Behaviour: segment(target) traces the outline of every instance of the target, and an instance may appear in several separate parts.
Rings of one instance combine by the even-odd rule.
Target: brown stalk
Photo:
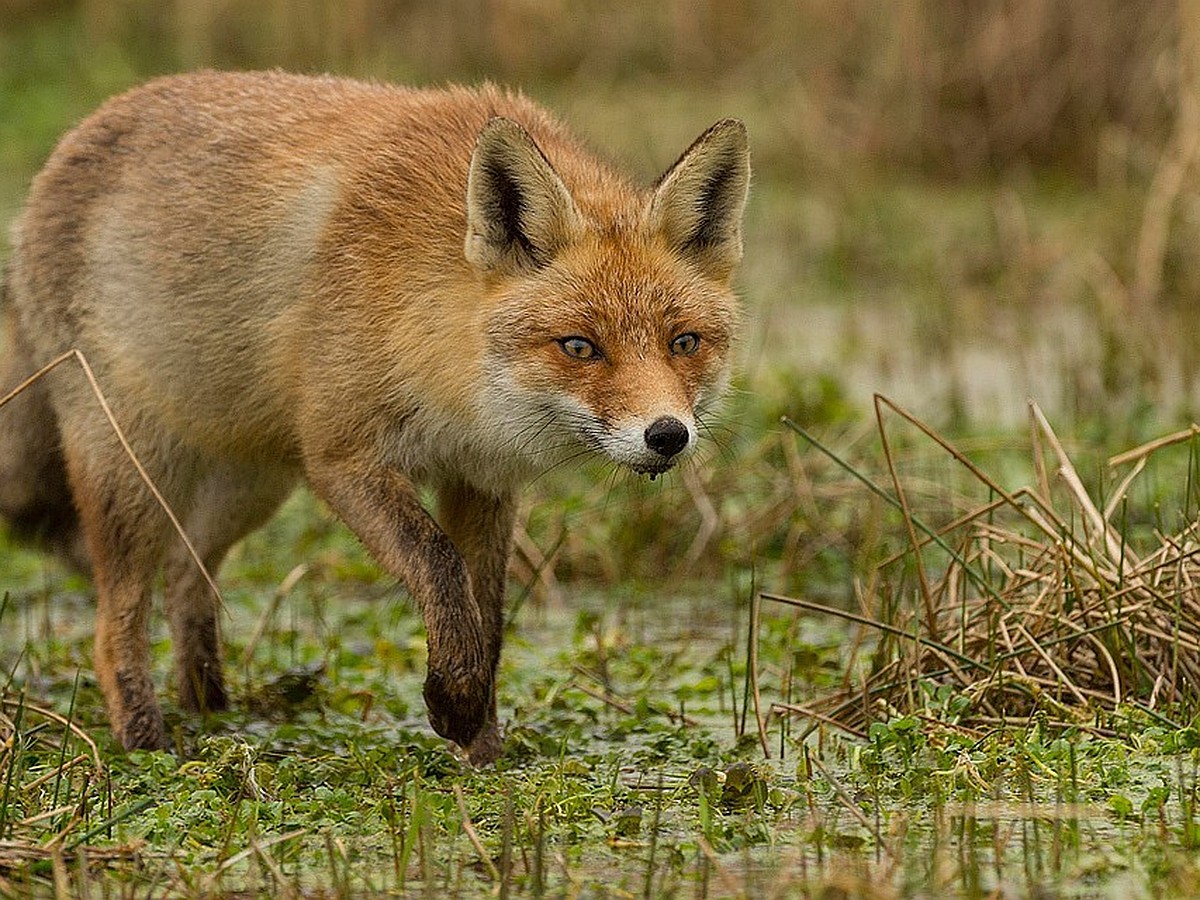
[[[876,421],[884,455],[900,507],[911,547],[921,589],[921,593],[925,608],[926,619],[925,626],[930,635],[937,641],[939,633],[933,600],[921,550],[908,500],[895,465],[883,420],[881,403],[882,395],[875,394]]]

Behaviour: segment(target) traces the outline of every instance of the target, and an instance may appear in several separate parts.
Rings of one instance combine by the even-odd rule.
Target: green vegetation
[[[723,114],[743,115],[751,131],[757,172],[741,283],[749,321],[742,374],[699,465],[653,483],[600,470],[554,471],[531,487],[520,531],[500,698],[506,756],[492,771],[466,768],[426,726],[420,693],[425,651],[419,618],[348,533],[303,492],[233,554],[223,572],[227,670],[236,711],[200,722],[180,715],[164,693],[175,753],[123,755],[109,735],[90,665],[90,585],[0,538],[0,896],[354,896],[385,892],[438,896],[1181,896],[1200,893],[1200,611],[1195,526],[1200,505],[1200,445],[1194,432],[1200,338],[1191,321],[1199,290],[1193,25],[1184,2],[1062,4],[1017,0],[950,17],[944,1],[771,3],[580,5],[299,0],[294,4],[0,0],[0,225],[15,217],[26,185],[61,132],[108,95],[155,73],[202,65],[327,69],[402,81],[495,80],[518,83],[559,111],[596,145],[649,177],[698,130]],[[161,684],[170,667],[162,622],[153,642]]]

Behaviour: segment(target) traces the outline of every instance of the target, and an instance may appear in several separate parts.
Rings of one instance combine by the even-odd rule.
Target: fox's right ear
[[[728,278],[742,256],[742,220],[749,189],[750,175],[748,140],[745,126],[736,119],[723,119],[703,133],[658,182],[649,205],[649,226],[664,237],[677,252],[690,259],[704,272],[714,278]]]
[[[571,241],[578,233],[580,218],[572,198],[564,183],[525,129],[514,121],[498,117],[490,120],[479,133],[469,168],[466,205],[467,225],[465,253],[468,260],[482,271],[506,273],[539,268],[551,260],[560,248]]]

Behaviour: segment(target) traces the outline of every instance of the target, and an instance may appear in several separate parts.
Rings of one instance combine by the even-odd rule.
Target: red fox
[[[409,592],[426,621],[429,660],[424,694],[432,727],[481,765],[499,756],[495,680],[501,650],[503,603],[517,488],[539,472],[589,452],[650,476],[674,467],[697,443],[697,422],[726,386],[739,314],[729,282],[742,253],[742,220],[750,179],[746,129],[729,118],[709,128],[650,189],[640,190],[585,151],[555,118],[524,96],[494,87],[417,90],[329,77],[204,72],[158,79],[110,100],[64,137],[35,181],[13,232],[13,252],[3,283],[7,339],[1,394],[68,349],[82,351],[126,436],[210,571],[216,571],[230,546],[267,520],[301,477]],[[225,708],[217,600],[123,449],[80,371],[60,367],[0,411],[0,510],[14,528],[83,562],[97,591],[95,665],[115,734],[126,749],[162,747],[164,728],[151,677],[147,628],[154,577],[162,567],[180,704],[192,712]],[[420,505],[420,484],[437,491],[437,520]]]

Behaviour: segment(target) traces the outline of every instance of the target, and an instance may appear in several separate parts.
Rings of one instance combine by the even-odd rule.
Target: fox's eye
[[[671,341],[670,348],[672,354],[680,356],[689,356],[695,353],[698,349],[700,345],[700,338],[698,334],[688,332],[680,335],[676,337]]]
[[[585,338],[574,336],[559,339],[559,344],[565,354],[575,359],[586,360],[595,358],[600,355],[598,348],[590,341]]]

